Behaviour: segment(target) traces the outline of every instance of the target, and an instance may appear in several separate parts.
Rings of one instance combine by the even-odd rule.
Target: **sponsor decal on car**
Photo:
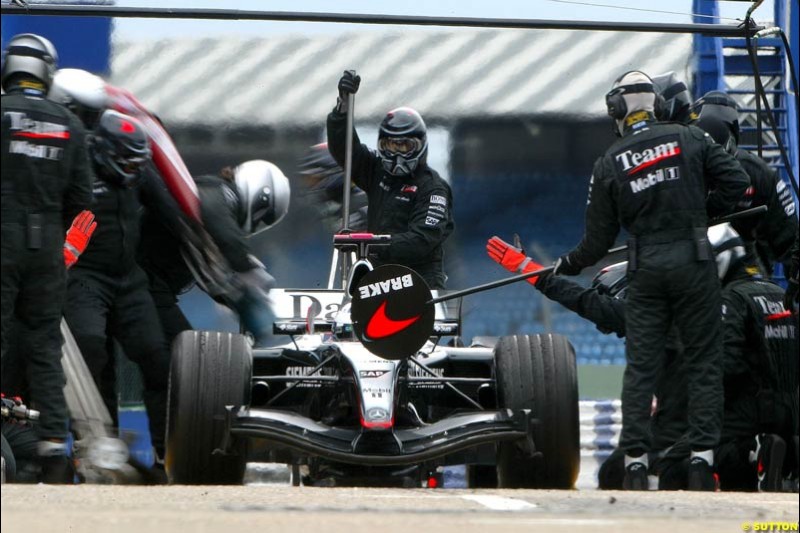
[[[388,370],[361,370],[358,377],[368,379],[374,378],[378,378],[384,375],[390,371]]]

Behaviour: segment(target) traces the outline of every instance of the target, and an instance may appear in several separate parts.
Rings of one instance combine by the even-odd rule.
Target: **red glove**
[[[495,235],[487,243],[487,252],[490,258],[505,268],[510,272],[517,274],[528,273],[545,268],[534,261],[529,257],[525,256],[523,251],[519,248],[507,243]],[[528,283],[535,285],[539,277],[535,276],[527,279]]]
[[[88,210],[84,210],[74,218],[71,228],[67,232],[63,250],[64,256],[64,261],[67,268],[71,268],[78,260],[79,256],[84,252],[97,225],[94,221],[95,218],[92,212]]]

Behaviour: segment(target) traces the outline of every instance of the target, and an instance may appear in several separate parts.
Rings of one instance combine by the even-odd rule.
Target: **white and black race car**
[[[387,243],[389,236],[353,234],[334,236],[334,246],[343,251],[355,251],[360,260],[351,268],[347,290],[272,290],[278,317],[273,331],[287,335],[287,343],[273,348],[253,348],[245,335],[205,331],[185,331],[174,342],[170,381],[166,469],[172,484],[242,484],[247,461],[277,462],[293,466],[295,484],[429,486],[436,484],[436,474],[446,465],[467,465],[471,486],[571,488],[577,478],[580,462],[577,376],[574,348],[565,337],[554,334],[512,336],[491,340],[477,338],[466,348],[460,340],[460,299],[447,299],[447,293],[431,294],[421,277],[408,268],[392,264],[372,269],[366,259],[369,247]]]

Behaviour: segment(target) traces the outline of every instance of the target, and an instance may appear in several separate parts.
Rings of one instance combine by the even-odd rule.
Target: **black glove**
[[[561,275],[574,276],[580,274],[582,268],[574,264],[570,261],[569,254],[565,254],[558,258],[554,265],[553,274],[556,275]]]
[[[792,278],[788,280],[787,290],[786,288],[783,302],[785,310],[789,311],[793,311],[798,304],[798,279]]]
[[[357,75],[354,70],[348,70],[343,72],[338,84],[339,95],[336,108],[339,113],[347,113],[347,107],[348,95],[352,94],[356,94],[359,88],[361,80],[360,76]]]

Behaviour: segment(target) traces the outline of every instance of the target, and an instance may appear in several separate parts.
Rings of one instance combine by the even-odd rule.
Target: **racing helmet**
[[[695,102],[693,110],[698,118],[695,125],[707,132],[715,141],[731,153],[739,142],[740,128],[738,117],[738,106],[734,99],[722,91],[710,91]]]
[[[327,143],[321,143],[310,147],[299,163],[298,172],[305,180],[308,192],[312,194],[317,193],[323,194],[328,199],[341,199],[344,176],[343,170],[330,154]]]
[[[108,96],[106,92],[106,83],[102,78],[87,71],[79,69],[64,68],[58,70],[55,74],[51,88],[48,94],[48,99],[64,105],[80,118],[87,129],[93,130],[101,113],[108,105]]]
[[[725,223],[710,227],[707,232],[708,238],[715,256],[719,280],[724,280],[728,273],[732,268],[736,264],[744,261],[747,255],[744,242],[740,236],[729,223]]]
[[[150,158],[151,152],[148,138],[141,123],[134,118],[114,110],[106,110],[101,115],[89,143],[91,153],[100,178],[115,185],[122,186],[132,186],[138,179],[142,167]]]
[[[627,260],[604,267],[596,274],[592,281],[592,288],[596,289],[600,294],[604,294],[617,299],[625,299],[628,286],[627,268],[628,264]]]
[[[649,76],[639,71],[629,71],[618,77],[605,97],[608,115],[615,120],[616,127],[614,130],[616,134],[622,135],[627,117],[636,112],[647,112],[657,117],[663,114],[664,102],[663,97],[657,93],[653,82]]]
[[[663,97],[664,103],[661,114],[656,116],[659,121],[669,121],[687,124],[693,120],[692,113],[692,101],[691,96],[685,83],[678,78],[674,71],[671,71],[651,78],[657,93]]]
[[[428,146],[426,125],[419,113],[410,107],[400,107],[388,112],[379,127],[378,146],[382,164],[386,172],[393,176],[409,176],[426,160]]]
[[[58,57],[56,49],[48,39],[35,34],[27,33],[17,35],[11,38],[5,49],[1,77],[1,82],[3,89],[8,89],[8,83],[11,78],[20,75],[26,75],[41,81],[49,90],[55,73]]]
[[[245,232],[249,234],[256,234],[277,224],[288,212],[291,191],[288,180],[277,166],[264,160],[253,160],[242,163],[233,170],[235,183],[241,202],[241,214],[240,223]]]

